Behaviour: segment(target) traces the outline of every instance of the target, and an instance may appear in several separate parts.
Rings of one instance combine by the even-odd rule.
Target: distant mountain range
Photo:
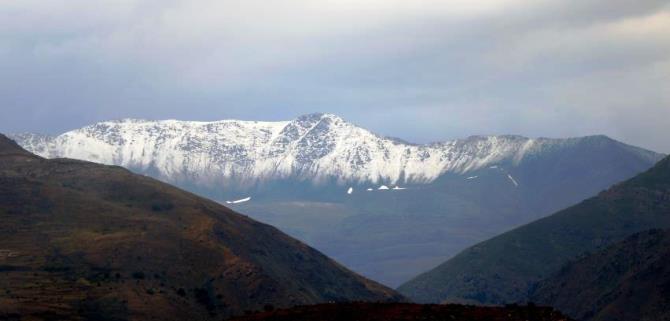
[[[530,297],[533,301],[551,305],[579,320],[625,321],[630,320],[650,321],[670,319],[670,230],[655,229],[636,234],[594,253],[590,253],[568,263],[555,274],[544,280],[532,291]]]
[[[447,173],[463,174],[505,161],[516,164],[555,148],[577,143],[578,140],[531,139],[515,136],[488,136],[424,145],[415,145],[379,136],[347,122],[333,114],[309,114],[291,121],[267,122],[228,120],[213,122],[124,120],[99,123],[53,137],[33,134],[13,135],[22,146],[38,155],[49,158],[64,157],[118,165],[144,172],[152,172],[161,179],[173,182],[184,182],[228,190],[248,189],[255,184],[290,178],[319,184],[334,180],[341,185],[354,184],[396,184],[429,183]],[[646,157],[653,158],[653,153],[647,153]]]
[[[395,286],[447,259],[466,247],[580,201],[615,183],[647,169],[660,159],[662,155],[618,142],[604,136],[592,136],[566,139],[528,138],[517,136],[473,136],[465,139],[418,145],[380,136],[331,114],[309,114],[290,121],[266,122],[227,120],[213,122],[124,120],[99,123],[53,137],[34,134],[11,135],[27,150],[48,158],[66,157],[125,167],[135,172],[151,176],[219,201],[262,221],[276,226],[371,278]]]
[[[564,265],[589,251],[598,251],[635,233],[654,228],[670,228],[670,157],[667,157],[645,172],[610,188],[576,205],[468,248],[446,262],[406,283],[399,288],[400,292],[419,302],[464,302],[494,304],[528,301],[537,282],[543,282],[535,296],[544,302],[550,302],[579,318],[613,320],[601,316],[632,316],[637,320],[645,313],[654,313],[654,305],[667,303],[667,288],[658,287],[667,283],[666,239],[658,234],[650,235],[648,239],[640,241],[645,236],[637,236],[620,245],[589,257],[570,266]],[[661,310],[666,317],[669,305]]]
[[[218,320],[249,311],[262,310],[266,305],[278,307],[341,301],[400,301],[404,298],[392,290],[358,275],[304,244],[271,227],[234,212],[216,203],[145,176],[134,174],[123,168],[67,159],[46,160],[30,153],[0,134],[0,285],[0,320]]]

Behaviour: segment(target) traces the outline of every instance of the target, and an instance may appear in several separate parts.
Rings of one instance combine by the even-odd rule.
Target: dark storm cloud
[[[279,120],[314,111],[330,111],[378,132],[419,142],[479,134],[513,133],[531,136],[569,136],[604,133],[625,141],[670,153],[670,93],[670,8],[666,1],[446,1],[354,0],[292,1],[105,1],[22,1],[0,7],[0,130],[56,133],[100,120],[123,117],[196,119],[209,120],[228,118]]]

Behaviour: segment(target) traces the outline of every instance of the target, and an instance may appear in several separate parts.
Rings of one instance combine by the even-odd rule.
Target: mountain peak
[[[344,119],[334,114],[317,112],[318,113],[313,113],[302,115],[296,118],[296,121],[307,122],[316,122],[324,120],[329,120],[334,122],[338,122],[339,121],[344,122]]]

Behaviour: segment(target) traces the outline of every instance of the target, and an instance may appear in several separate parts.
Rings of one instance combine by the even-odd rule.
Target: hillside
[[[670,228],[670,158],[665,158],[649,170],[576,205],[468,248],[453,258],[401,286],[400,292],[419,302],[463,301],[481,303],[499,303],[525,301],[531,285],[559,270],[561,266],[582,253],[595,250],[621,240],[634,233],[653,228]]]
[[[229,321],[312,321],[316,320],[325,321],[415,321],[450,320],[475,321],[569,321],[570,319],[564,316],[559,312],[547,307],[525,306],[483,307],[456,305],[452,304],[446,305],[425,305],[401,303],[376,304],[370,303],[343,303],[341,304],[324,304],[312,306],[301,306],[289,309],[274,310],[232,319]]]
[[[636,234],[597,252],[586,255],[566,265],[558,272],[540,283],[530,296],[533,301],[551,305],[580,320],[599,320],[616,321],[635,320],[646,321],[670,319],[670,230],[651,230]]]
[[[0,318],[48,319],[145,320],[219,319],[249,310],[258,310],[268,303],[278,307],[336,301],[394,301],[402,299],[396,292],[355,274],[313,249],[272,227],[255,221],[220,205],[148,177],[134,174],[123,168],[67,159],[48,160],[30,154],[0,134],[0,289]]]
[[[172,120],[154,121],[129,119],[96,123],[55,136],[23,134],[13,136],[25,149],[47,158],[66,157],[125,167],[137,173],[151,176],[227,205],[260,221],[277,227],[360,273],[391,286],[396,286],[448,259],[467,247],[576,203],[615,183],[631,177],[649,168],[661,158],[659,154],[619,142],[604,136],[592,136],[562,139],[532,138],[510,135],[492,136],[476,136],[430,144],[412,144],[378,135],[332,114],[310,114],[286,121],[272,122],[229,120],[206,122]]]

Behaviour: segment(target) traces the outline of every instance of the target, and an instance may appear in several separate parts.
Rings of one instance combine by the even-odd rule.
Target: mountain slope
[[[552,215],[508,232],[468,248],[450,260],[404,284],[399,288],[400,292],[420,302],[463,301],[482,303],[498,303],[524,301],[532,284],[553,273],[569,260],[582,253],[616,242],[633,233],[652,228],[670,227],[670,158],[665,158],[649,170],[576,205]]]
[[[670,232],[666,230],[650,230],[633,235],[600,251],[585,256],[566,265],[557,273],[542,281],[531,295],[533,301],[551,305],[580,320],[606,320],[610,321],[641,320],[666,320],[670,318]]]
[[[147,177],[134,174],[122,168],[66,159],[47,160],[28,153],[0,134],[0,289],[0,316],[45,319],[101,319],[110,320],[143,319],[178,320],[193,319],[215,319],[261,308],[266,304],[281,306],[347,300],[389,301],[402,299],[395,292],[355,274],[316,251],[272,227],[252,220],[220,205]]]
[[[615,183],[633,176],[651,167],[662,155],[621,143],[604,136],[592,136],[566,139],[530,138],[515,136],[478,136],[426,145],[415,145],[379,136],[330,114],[313,114],[282,122],[263,122],[228,120],[210,122],[125,120],[99,123],[52,137],[28,134],[14,136],[23,147],[44,157],[66,157],[123,166],[135,172],[151,176],[226,204],[263,222],[268,223],[313,246],[358,272],[386,284],[395,286],[451,257],[466,247],[580,201]],[[378,189],[385,184],[389,189]]]

